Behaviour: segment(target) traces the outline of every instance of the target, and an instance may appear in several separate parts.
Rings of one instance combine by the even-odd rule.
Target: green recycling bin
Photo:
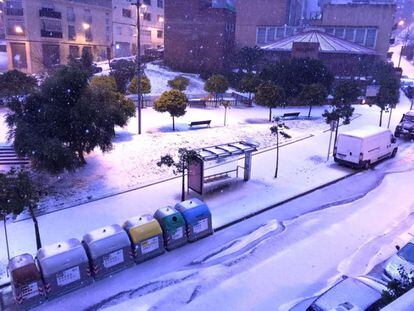
[[[186,233],[186,226],[185,221],[181,213],[174,208],[169,206],[168,207],[160,208],[155,212],[154,217],[160,223],[163,233],[165,248],[170,251],[181,246],[185,245],[188,241]]]

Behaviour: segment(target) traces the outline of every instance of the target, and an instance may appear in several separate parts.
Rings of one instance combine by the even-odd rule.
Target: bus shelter
[[[250,180],[251,175],[252,153],[258,149],[256,144],[240,141],[238,142],[224,144],[203,148],[195,150],[197,156],[189,163],[188,174],[188,188],[202,196],[205,192],[205,184],[214,181],[229,177],[229,173],[236,173],[236,177],[238,177],[239,168],[243,170],[243,177],[244,181]],[[236,158],[244,156],[244,167],[238,166],[237,163],[235,169],[221,171],[208,175],[205,170],[206,163],[211,162],[219,162],[224,159],[232,157]],[[217,166],[219,169],[220,165]]]

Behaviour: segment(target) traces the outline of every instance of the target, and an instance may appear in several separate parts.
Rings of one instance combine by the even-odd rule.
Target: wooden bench
[[[211,120],[205,120],[203,121],[192,121],[189,125],[190,127],[204,125],[208,125],[206,126],[210,127]]]
[[[284,116],[280,117],[283,119],[290,118],[298,118],[300,114],[300,112],[294,112],[290,113],[286,113],[282,115]]]

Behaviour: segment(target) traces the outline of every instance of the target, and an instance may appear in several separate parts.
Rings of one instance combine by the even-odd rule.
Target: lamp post
[[[141,4],[141,0],[136,0],[136,3],[133,4],[137,6],[137,44],[136,65],[136,69],[137,91],[137,106],[138,128],[138,134],[140,135],[142,131],[142,110],[141,112],[142,104],[142,94],[141,85],[142,74],[141,55],[141,25],[140,21],[141,9],[145,12],[146,6]]]

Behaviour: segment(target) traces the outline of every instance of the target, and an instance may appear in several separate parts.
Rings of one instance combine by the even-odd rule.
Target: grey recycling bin
[[[75,239],[70,239],[70,240],[46,246],[40,249],[37,254],[37,260],[42,273],[47,297],[54,297],[87,285],[93,281],[86,252],[79,240]]]
[[[158,221],[162,228],[165,246],[167,250],[172,250],[181,246],[185,245],[188,241],[186,231],[185,221],[181,213],[172,207],[164,207],[159,209],[155,212],[154,217]]]
[[[89,258],[90,266],[93,275],[96,280],[101,279],[116,272],[134,265],[133,255],[132,253],[131,244],[128,236],[121,226],[116,224],[110,226],[104,227],[90,232],[84,236],[82,242]]]
[[[8,267],[11,277],[11,284],[13,295],[16,305],[19,310],[26,310],[39,305],[45,301],[45,293],[41,274],[31,254],[24,254],[12,258],[9,262]]]
[[[129,236],[132,243],[135,258],[135,262],[139,263],[152,258],[159,255],[163,254],[165,251],[162,230],[157,220],[151,215],[147,215],[139,216],[126,221],[123,226],[123,227],[127,232]]]
[[[197,198],[195,198],[176,204],[175,208],[182,214],[186,223],[187,234],[189,242],[195,241],[202,238],[212,234],[213,233],[211,212],[206,204]]]

